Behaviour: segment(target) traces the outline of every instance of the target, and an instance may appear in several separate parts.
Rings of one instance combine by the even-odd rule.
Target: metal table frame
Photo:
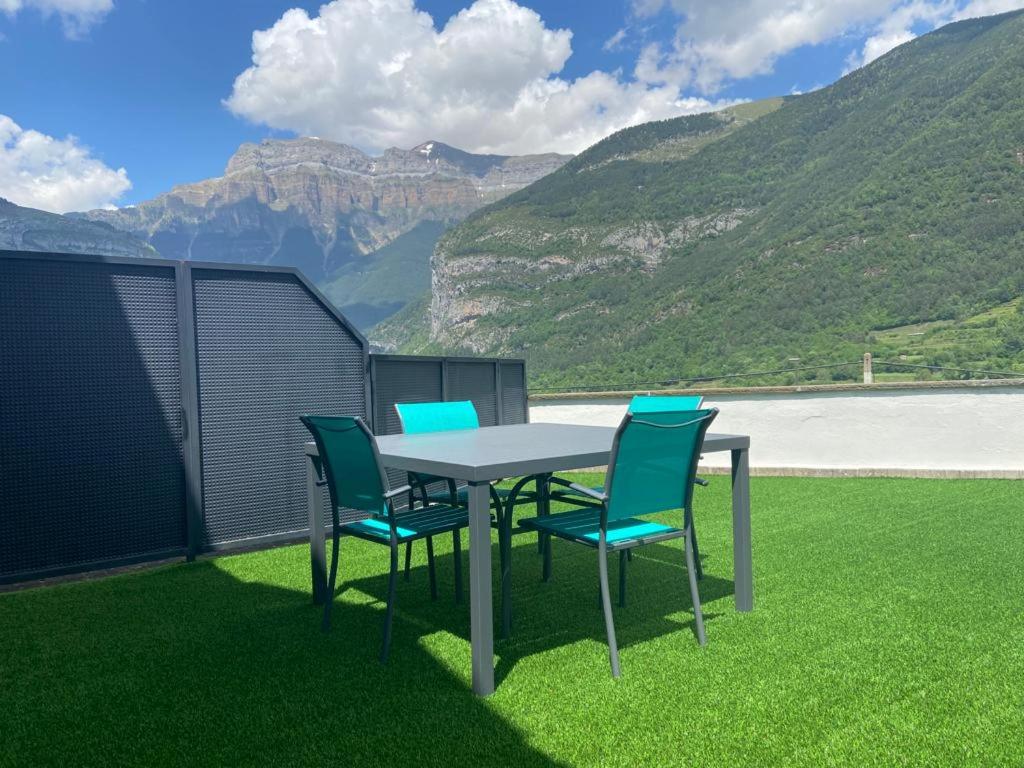
[[[483,697],[494,691],[491,525],[489,483],[498,479],[587,468],[608,464],[615,428],[533,423],[434,433],[376,437],[381,459],[389,468],[453,478],[468,483],[471,635],[473,691]],[[732,466],[732,506],[734,557],[734,597],[737,611],[746,612],[753,609],[753,586],[749,484],[749,437],[741,435],[707,434],[702,453],[730,451]],[[322,501],[320,466],[314,442],[305,444],[313,599],[319,605],[326,599],[326,516]]]

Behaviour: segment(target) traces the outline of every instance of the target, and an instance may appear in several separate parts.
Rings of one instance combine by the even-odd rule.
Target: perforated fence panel
[[[448,362],[448,383],[447,400],[471,400],[476,410],[481,426],[494,426],[498,424],[498,392],[496,378],[496,367],[495,363],[461,362]]]
[[[0,580],[8,581],[183,551],[186,541],[179,356],[174,266],[60,260],[34,254],[0,253],[0,464]]]
[[[370,356],[373,396],[374,430],[376,434],[395,434],[402,430],[394,407],[395,403],[470,400],[476,409],[482,426],[523,423],[528,420],[526,401],[525,365],[522,360],[485,358],[455,358],[375,354]]]
[[[305,486],[305,460],[299,449],[310,436],[297,417],[305,413],[368,416],[365,352],[361,341],[291,273],[243,273],[233,270],[193,269],[203,466],[204,546],[243,543],[252,539],[302,533],[308,526]]]
[[[407,360],[395,359],[374,359],[374,432],[381,435],[401,433],[401,425],[395,407],[396,403],[436,402],[444,400],[443,387],[443,360],[420,360],[411,358]]]
[[[503,423],[507,424],[524,423],[528,420],[527,397],[527,391],[525,379],[525,366],[520,362],[500,363],[501,410]]]

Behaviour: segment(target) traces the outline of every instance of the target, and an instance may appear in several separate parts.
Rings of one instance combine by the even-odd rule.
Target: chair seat
[[[600,511],[590,509],[582,509],[568,512],[530,518],[520,520],[521,526],[594,547],[598,546],[600,530]],[[663,540],[682,537],[684,530],[636,518],[608,521],[607,542],[609,549],[624,549]]]
[[[451,531],[468,526],[468,512],[464,507],[436,504],[426,508],[400,514],[396,516],[396,532],[400,542],[413,540]],[[341,526],[343,532],[361,538],[384,542],[390,541],[390,526],[385,514],[371,517]]]

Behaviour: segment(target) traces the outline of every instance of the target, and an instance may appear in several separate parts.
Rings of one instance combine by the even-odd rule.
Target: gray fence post
[[[198,373],[192,273],[190,265],[186,261],[176,264],[175,273],[177,300],[177,316],[181,378],[181,398],[183,441],[183,461],[185,480],[185,507],[187,542],[187,561],[194,560],[201,546],[203,518],[202,468],[199,409]]]

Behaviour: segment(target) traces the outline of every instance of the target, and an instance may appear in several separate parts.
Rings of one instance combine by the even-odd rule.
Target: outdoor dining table
[[[483,697],[494,692],[490,482],[502,479],[607,465],[615,431],[612,427],[535,423],[529,423],[440,432],[379,436],[375,439],[385,467],[449,478],[468,483],[470,584],[470,625],[473,691]],[[749,488],[748,435],[707,434],[702,448],[703,453],[731,451],[732,516],[734,553],[734,594],[736,610],[744,612],[753,610],[753,590]],[[315,443],[305,444],[313,598],[318,605],[327,599],[326,524],[329,519],[324,510],[319,460]]]

